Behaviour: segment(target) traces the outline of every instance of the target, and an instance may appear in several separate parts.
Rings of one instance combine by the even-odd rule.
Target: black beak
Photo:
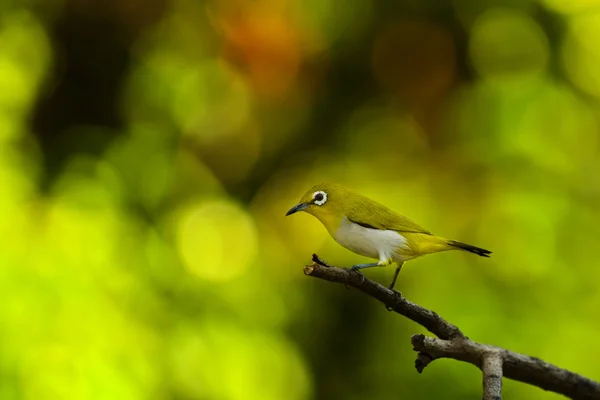
[[[301,203],[299,204],[298,204],[289,210],[286,214],[286,216],[288,216],[295,213],[299,211],[305,210],[310,205],[307,203]]]

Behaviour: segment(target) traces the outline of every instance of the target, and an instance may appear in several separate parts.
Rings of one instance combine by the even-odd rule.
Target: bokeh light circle
[[[186,268],[193,274],[203,279],[218,282],[228,281],[237,277],[246,271],[256,256],[258,247],[257,231],[254,222],[247,212],[232,202],[224,199],[198,203],[188,208],[181,214],[177,228],[177,249]]]
[[[568,1],[562,0],[542,0],[545,6],[551,9],[555,12],[563,14],[573,14],[591,12],[596,11],[600,11],[600,0],[572,0]]]
[[[596,97],[600,97],[600,71],[598,68],[600,61],[600,49],[597,44],[600,37],[600,13],[575,18],[571,21],[568,33],[562,47],[562,61],[565,71],[571,82],[581,90]]]
[[[209,317],[195,325],[183,323],[174,331],[169,344],[169,355],[170,369],[178,386],[189,398],[243,400],[253,399],[270,400],[298,400],[310,398],[311,384],[304,360],[295,345],[283,336],[238,325],[231,321],[213,317]]]
[[[472,28],[472,36],[470,44],[470,55],[474,67],[480,75],[486,78],[521,77],[537,73],[545,69],[549,56],[548,42],[544,33],[537,23],[529,16],[514,10],[493,9],[486,12],[479,17]]]

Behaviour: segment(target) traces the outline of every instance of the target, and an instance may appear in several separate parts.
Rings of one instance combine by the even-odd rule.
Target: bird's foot
[[[391,289],[394,295],[394,302],[396,302],[402,300],[402,293],[394,289]],[[394,307],[389,305],[386,305],[386,310],[390,311],[394,311]]]
[[[353,267],[349,268],[349,272],[353,274],[358,274],[361,278],[359,285],[362,285],[364,282],[366,278],[365,277],[359,270],[362,269],[358,266],[351,266]]]

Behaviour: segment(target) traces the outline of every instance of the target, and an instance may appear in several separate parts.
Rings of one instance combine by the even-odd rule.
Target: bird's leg
[[[397,278],[402,267],[404,263],[405,262],[399,262],[394,274],[392,281],[388,288],[392,290],[394,290],[394,286],[395,286]]]
[[[394,289],[395,284],[400,271],[404,263],[405,262],[399,262],[394,274],[393,279],[391,283],[388,288],[392,291],[397,299],[401,299],[402,298],[402,294]],[[394,308],[390,306],[386,306],[387,311],[392,311],[395,309]]]
[[[360,264],[354,265],[349,269],[351,273],[356,273],[360,275],[362,277],[361,284],[364,283],[365,277],[358,271],[361,269],[375,267],[379,266],[379,263],[369,263],[365,264]]]
[[[374,263],[370,263],[353,265],[350,269],[354,271],[357,271],[361,269],[375,267],[382,267],[387,266],[392,264],[392,260],[391,258],[389,259],[381,260],[378,262]]]
[[[379,263],[368,263],[364,264],[361,264],[353,265],[350,269],[354,271],[357,271],[361,269],[375,267],[379,266]]]

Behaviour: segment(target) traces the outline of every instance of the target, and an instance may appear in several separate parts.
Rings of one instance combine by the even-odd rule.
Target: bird
[[[404,216],[400,215],[383,205],[373,200],[335,183],[322,183],[312,187],[302,197],[299,203],[290,209],[285,215],[288,216],[301,211],[309,213],[318,219],[337,243],[356,254],[378,260],[377,262],[353,265],[350,269],[354,271],[374,267],[384,267],[397,263],[393,278],[388,288],[393,290],[399,273],[405,262],[429,254],[452,250],[461,250],[485,257],[490,257],[491,251],[455,240],[449,240],[435,235]]]

